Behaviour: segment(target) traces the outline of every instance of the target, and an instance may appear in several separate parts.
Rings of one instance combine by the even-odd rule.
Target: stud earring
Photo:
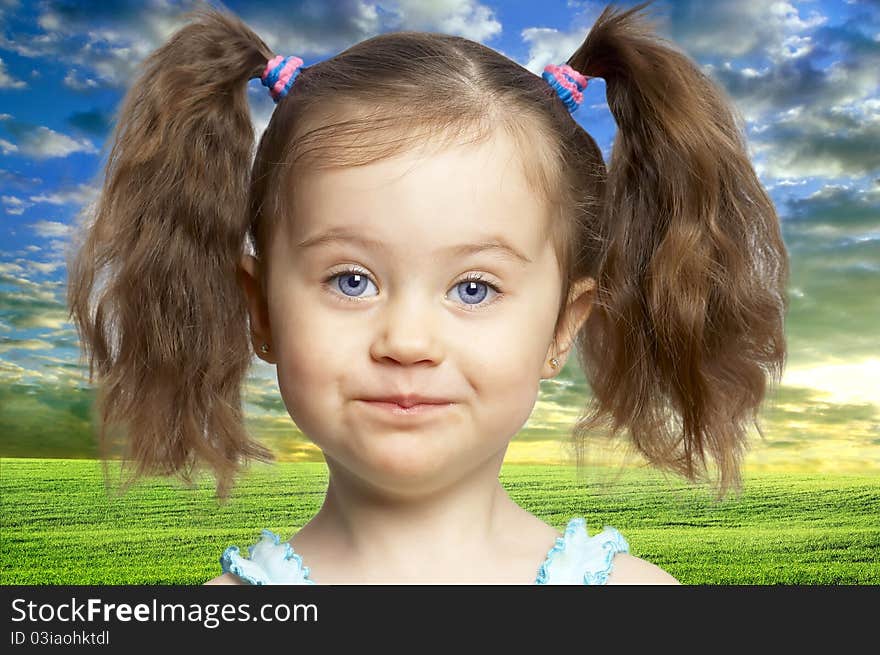
[[[269,351],[269,347],[268,344],[263,343],[260,349],[262,351],[260,352],[266,353]]]
[[[551,367],[556,368],[558,367],[559,363],[557,359],[558,358],[553,357],[555,358],[551,358],[550,363]]]

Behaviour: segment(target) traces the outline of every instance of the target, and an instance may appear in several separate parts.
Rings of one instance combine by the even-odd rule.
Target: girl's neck
[[[318,584],[404,583],[532,583],[543,558],[559,534],[556,530],[520,507],[511,499],[498,480],[499,461],[447,484],[407,495],[374,488],[328,459],[330,482],[322,509],[289,542],[311,571],[311,576]]]

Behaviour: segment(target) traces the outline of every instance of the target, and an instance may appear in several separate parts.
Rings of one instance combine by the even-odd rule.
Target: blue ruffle
[[[294,552],[289,542],[280,543],[280,537],[270,530],[264,528],[261,532],[261,539],[256,543],[248,547],[249,559],[242,558],[238,547],[233,545],[226,548],[220,558],[223,573],[230,572],[247,582],[254,585],[269,584],[316,584],[309,577],[310,569],[303,565],[301,556]]]
[[[562,537],[557,537],[555,544],[548,552],[546,559],[539,569],[535,584],[575,584],[598,585],[605,584],[612,569],[614,556],[619,552],[629,552],[629,544],[617,529],[606,525],[601,532],[590,538],[585,519],[581,517],[574,517],[568,523]]]

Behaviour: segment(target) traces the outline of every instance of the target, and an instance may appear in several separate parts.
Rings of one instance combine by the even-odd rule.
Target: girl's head
[[[333,460],[388,488],[428,488],[502,453],[532,411],[541,379],[555,375],[575,346],[594,398],[573,432],[578,445],[607,417],[611,436],[626,428],[631,444],[652,463],[694,479],[703,473],[709,455],[719,467],[720,493],[739,484],[746,421],[756,417],[769,373],[781,375],[785,345],[782,326],[788,265],[773,205],[754,174],[730,102],[692,62],[653,34],[639,13],[644,5],[620,13],[607,8],[567,64],[589,77],[603,77],[618,130],[610,163],[544,80],[491,49],[460,37],[411,32],[380,35],[300,72],[288,95],[278,103],[251,162],[253,138],[246,93],[248,80],[260,76],[274,53],[238,18],[207,7],[148,58],[121,107],[96,218],[69,269],[69,302],[84,346],[102,378],[102,421],[125,424],[137,472],[182,473],[204,461],[216,472],[219,495],[226,496],[242,461],[273,458],[243,427],[240,390],[255,348],[276,367],[283,400],[298,426]],[[453,401],[430,417],[395,423],[362,399],[412,393]],[[110,274],[93,317],[89,299],[99,270]]]
[[[332,461],[383,489],[400,493],[426,492],[494,459],[499,466],[509,441],[528,419],[537,398],[539,379],[556,375],[550,359],[564,360],[573,339],[553,332],[562,284],[556,250],[547,235],[552,217],[538,189],[532,187],[523,169],[522,144],[501,129],[476,143],[438,148],[426,134],[423,148],[414,146],[402,154],[361,166],[297,173],[289,206],[258,261],[246,255],[244,264],[255,347],[270,344],[264,359],[276,365],[282,398],[295,422]],[[365,400],[413,393],[449,403],[445,408],[411,418],[394,417]],[[582,323],[590,290],[581,288],[583,299],[574,306]]]

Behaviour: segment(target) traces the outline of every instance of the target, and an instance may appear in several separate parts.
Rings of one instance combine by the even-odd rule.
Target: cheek
[[[314,312],[310,318],[288,308],[277,312],[272,322],[273,339],[278,343],[276,370],[280,391],[285,405],[291,417],[300,429],[307,434],[311,434],[332,409],[330,405],[334,397],[338,371],[345,370],[345,344],[333,336],[336,332],[321,325]]]
[[[552,322],[547,319],[555,308],[546,302],[540,306],[534,303],[527,306],[519,307],[502,321],[491,321],[473,342],[473,356],[469,358],[468,374],[478,396],[489,411],[486,420],[503,421],[507,432],[512,435],[528,420],[537,399],[541,372],[552,334]]]
[[[474,357],[481,362],[485,377],[492,377],[496,386],[516,387],[525,384],[537,388],[537,382],[552,336],[552,321],[555,305],[543,298],[544,293],[534,293],[527,296],[542,299],[528,301],[518,298],[506,308],[501,309],[499,319],[489,318],[471,337],[480,354]]]

